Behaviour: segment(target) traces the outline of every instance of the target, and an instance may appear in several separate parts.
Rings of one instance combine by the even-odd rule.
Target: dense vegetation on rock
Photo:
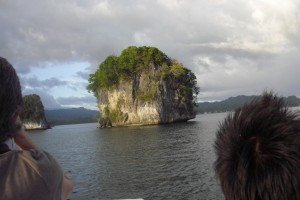
[[[95,73],[90,75],[89,82],[90,83],[87,88],[90,91],[96,92],[100,88],[107,88],[112,86],[118,84],[121,79],[132,79],[138,72],[142,70],[146,70],[151,64],[158,66],[165,65],[170,66],[171,60],[163,53],[156,48],[152,47],[141,47],[131,46],[126,49],[122,51],[121,55],[118,57],[113,55],[109,56],[100,64],[98,69]]]
[[[147,71],[153,64],[155,68],[160,67],[160,77],[156,80],[152,81],[168,80],[174,89],[180,89],[181,98],[191,98],[195,101],[194,95],[197,95],[199,92],[199,88],[197,85],[196,77],[192,71],[182,66],[182,64],[175,60],[172,60],[168,57],[162,52],[158,49],[154,47],[147,47],[145,46],[141,47],[131,46],[126,49],[122,51],[121,55],[119,57],[112,55],[107,57],[99,66],[96,72],[90,75],[89,80],[89,84],[87,88],[89,92],[93,92],[96,97],[98,95],[97,90],[100,88],[109,88],[115,85],[119,84],[119,80],[132,80],[136,75],[142,71]],[[154,96],[153,91],[150,91],[146,94],[140,95],[140,98],[147,100]]]
[[[98,99],[101,114],[109,117],[114,122],[126,121],[131,111],[143,106],[147,103],[156,102],[165,106],[166,102],[171,103],[173,107],[181,110],[179,114],[185,113],[187,109],[192,114],[196,100],[196,96],[199,92],[197,85],[196,77],[192,71],[186,68],[179,62],[170,58],[160,50],[154,47],[141,47],[131,46],[122,51],[120,56],[111,55],[106,58],[99,66],[96,72],[90,75],[89,80],[89,84],[87,88],[89,92],[93,92]],[[118,88],[124,91],[130,92],[131,102],[128,99],[129,97],[125,95],[119,97],[114,103],[108,102],[109,90],[116,89],[118,92]],[[121,107],[126,103],[133,103],[129,110]],[[128,83],[130,83],[127,88],[120,88]],[[116,107],[109,107],[109,104],[116,104]],[[169,98],[168,101],[163,99]],[[108,105],[105,106],[105,101]],[[124,110],[128,111],[126,114]]]
[[[31,94],[29,95],[25,95],[23,98],[23,108],[20,116],[23,121],[26,120],[37,121],[45,117],[44,108],[44,107],[39,96],[35,94]]]

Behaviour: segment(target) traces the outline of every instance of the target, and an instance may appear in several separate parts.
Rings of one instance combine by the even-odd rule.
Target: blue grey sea
[[[197,115],[196,118],[185,123],[179,123],[163,125],[143,126],[102,129],[96,129],[96,123],[56,126],[49,130],[28,132],[34,141],[41,147],[52,154],[62,166],[65,172],[74,181],[74,189],[68,198],[73,200],[102,199],[135,199],[139,198],[147,200],[187,199],[196,200],[224,199],[218,181],[215,176],[213,165],[215,158],[213,146],[216,131],[220,122],[224,119],[227,113],[218,113],[216,114],[209,114]]]

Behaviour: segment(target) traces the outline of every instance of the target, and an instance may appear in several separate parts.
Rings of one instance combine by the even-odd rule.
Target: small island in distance
[[[56,125],[76,124],[87,123],[94,123],[98,121],[99,115],[99,111],[86,109],[82,107],[76,108],[72,108],[54,109],[50,110],[44,109],[44,106],[39,95],[35,94],[29,94],[24,96],[23,97],[23,106],[21,112],[20,117],[26,130],[43,130],[48,129]]]

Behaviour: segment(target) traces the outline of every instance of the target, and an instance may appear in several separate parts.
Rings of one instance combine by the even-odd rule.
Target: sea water
[[[216,131],[220,121],[224,119],[226,113],[200,115],[186,123],[177,123],[173,124],[105,129],[97,129],[96,123],[56,126],[51,129],[43,131],[33,131],[29,133],[35,142],[41,147],[52,154],[59,162],[66,173],[74,183],[74,189],[68,198],[73,200],[90,199],[142,199],[147,200],[164,199],[193,199],[197,200],[224,199],[217,179],[214,172],[213,165],[215,158],[213,146]]]

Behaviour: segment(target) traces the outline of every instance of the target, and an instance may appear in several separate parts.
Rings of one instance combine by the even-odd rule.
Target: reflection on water
[[[196,119],[188,122],[165,125],[135,127],[104,129],[97,129],[95,124],[86,124],[57,126],[52,129],[44,131],[34,131],[29,133],[40,146],[54,155],[62,165],[66,173],[75,183],[74,190],[69,199],[126,199],[130,198],[159,199],[224,199],[214,174],[213,165],[215,157],[213,149],[213,143],[218,123],[225,117],[225,113],[217,114],[198,115]]]

